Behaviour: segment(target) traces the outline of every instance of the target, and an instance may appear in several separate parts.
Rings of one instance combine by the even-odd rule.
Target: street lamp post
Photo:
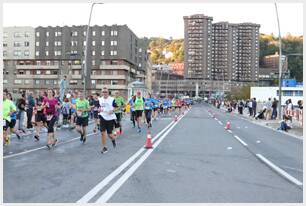
[[[90,12],[89,19],[87,27],[86,38],[85,52],[84,59],[85,57],[84,65],[84,69],[83,74],[84,72],[84,89],[83,87],[84,92],[84,96],[86,96],[86,82],[88,66],[88,47],[89,35],[90,25],[92,14],[93,9],[94,5],[99,4],[104,4],[102,3],[92,3]]]
[[[281,43],[281,39],[280,26],[278,12],[276,0],[274,3],[275,5],[277,21],[278,25],[279,39],[279,105],[278,103],[279,117],[278,117],[281,121],[282,115],[282,110],[281,112],[282,105],[281,107],[282,101],[281,102],[282,88],[282,61],[281,57],[282,57]]]

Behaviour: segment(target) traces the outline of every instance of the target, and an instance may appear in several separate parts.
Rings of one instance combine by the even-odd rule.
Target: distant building
[[[35,55],[35,31],[33,27],[4,27],[3,32],[3,56],[4,60],[23,59],[34,59]]]
[[[169,65],[172,71],[176,74],[180,75],[184,75],[184,63],[169,63]]]
[[[274,55],[268,55],[263,57],[261,68],[266,68],[274,71],[279,69],[279,55],[276,51]],[[284,72],[287,72],[288,68],[288,63],[287,59],[285,55],[282,55],[282,68]]]

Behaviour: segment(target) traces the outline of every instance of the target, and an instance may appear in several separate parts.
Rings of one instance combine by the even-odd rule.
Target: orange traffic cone
[[[230,123],[229,120],[226,124],[225,129],[228,130],[229,130],[231,126],[230,127]]]
[[[145,141],[145,146],[143,146],[147,149],[149,149],[153,148],[151,140],[151,135],[150,131],[148,131],[147,136],[146,143]]]

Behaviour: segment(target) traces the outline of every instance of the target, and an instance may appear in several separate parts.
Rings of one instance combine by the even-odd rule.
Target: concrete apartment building
[[[69,90],[82,90],[84,86],[84,80],[83,68],[85,60],[84,55],[86,40],[86,26],[76,26],[52,27],[39,27],[35,28],[35,39],[34,43],[35,47],[35,55],[33,59],[23,59],[5,62],[5,67],[10,68],[14,75],[18,83],[12,85],[15,90],[31,90],[38,91],[42,89],[53,88],[59,88],[58,83],[63,76],[67,74],[67,86]],[[117,90],[121,91],[123,95],[127,95],[127,85],[131,82],[136,80],[145,81],[147,55],[146,49],[138,46],[139,39],[126,25],[98,26],[90,26],[88,52],[88,68],[86,78],[86,89],[91,92],[99,91],[105,86],[112,90]]]
[[[223,80],[251,82],[258,82],[259,58],[259,29],[260,25],[251,23],[232,24],[227,22],[212,23],[213,18],[200,14],[195,14],[197,15],[184,16],[185,32],[185,38],[184,42],[185,50],[184,52],[185,78],[190,79]]]
[[[184,21],[184,69],[185,69],[184,73],[185,78],[192,79],[209,79],[211,70],[211,60],[212,38],[212,24],[213,18],[206,16],[202,14],[194,14],[196,15],[186,16],[183,17]]]

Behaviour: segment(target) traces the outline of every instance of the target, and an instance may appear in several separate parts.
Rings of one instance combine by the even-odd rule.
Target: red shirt
[[[54,98],[52,99],[45,98],[43,101],[44,105],[48,104],[47,105],[47,106],[45,110],[45,113],[48,114],[56,115],[56,110],[55,106],[58,104],[58,100]],[[48,106],[49,103],[49,108]]]

